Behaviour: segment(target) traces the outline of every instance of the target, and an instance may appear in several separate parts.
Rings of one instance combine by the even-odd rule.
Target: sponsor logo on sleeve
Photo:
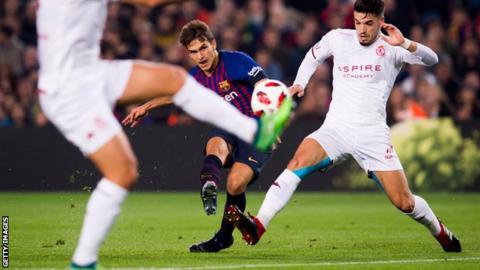
[[[259,72],[263,70],[262,68],[258,66],[254,66],[248,73],[248,75],[252,77],[256,77],[257,76]]]

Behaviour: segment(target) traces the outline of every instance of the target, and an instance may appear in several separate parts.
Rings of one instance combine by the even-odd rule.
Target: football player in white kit
[[[42,109],[52,123],[95,164],[103,176],[89,199],[80,237],[71,264],[72,269],[96,269],[99,248],[109,231],[129,190],[134,186],[138,176],[136,158],[126,137],[112,111],[113,104],[122,104],[145,101],[155,98],[162,99],[167,103],[171,100],[185,111],[200,120],[208,122],[230,132],[261,149],[269,148],[287,122],[292,105],[291,98],[274,114],[258,121],[243,115],[231,105],[209,90],[199,84],[181,68],[171,65],[128,60],[108,61],[100,59],[100,44],[109,0],[38,0],[39,6],[37,16],[37,25],[40,68],[38,88]],[[181,0],[130,0],[125,2],[144,4],[150,6],[172,2],[180,2]]]
[[[394,206],[426,227],[447,252],[461,252],[461,246],[459,241],[434,214],[425,200],[411,193],[404,171],[391,143],[389,128],[386,124],[386,103],[396,77],[404,63],[431,66],[438,62],[437,56],[430,48],[405,38],[395,26],[385,23],[383,15],[384,5],[383,0],[357,0],[354,5],[355,30],[339,29],[330,31],[307,53],[298,71],[295,82],[290,88],[291,93],[301,97],[304,93],[304,89],[317,66],[330,56],[334,58],[332,102],[323,125],[303,140],[287,167],[271,186],[256,217],[246,215],[233,206],[229,208],[230,219],[242,233],[248,244],[257,243],[272,219],[289,201],[298,185],[305,176],[317,170],[324,171],[336,161],[347,155],[352,157],[384,191]],[[382,35],[381,29],[385,30],[388,35]]]

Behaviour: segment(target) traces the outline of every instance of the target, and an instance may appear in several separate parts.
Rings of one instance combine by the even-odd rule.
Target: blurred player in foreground
[[[199,84],[181,68],[170,65],[127,60],[123,61],[104,61],[99,58],[100,50],[100,41],[107,11],[108,0],[40,0],[37,16],[38,42],[40,63],[39,92],[42,109],[53,124],[96,165],[103,176],[89,199],[81,233],[71,264],[72,269],[93,269],[97,267],[98,251],[121,208],[122,203],[137,180],[137,162],[127,138],[112,113],[113,104],[124,104],[144,101],[159,97],[171,98],[173,102],[185,111],[198,119],[220,127],[261,149],[269,148],[289,117],[291,103],[286,102],[273,116],[265,117],[257,121],[242,114],[219,97]],[[152,5],[178,1],[149,0],[131,0],[126,2]]]
[[[391,144],[390,131],[386,123],[386,103],[396,77],[404,63],[430,66],[438,63],[438,57],[432,50],[423,45],[405,38],[395,26],[384,22],[384,4],[382,0],[357,0],[354,5],[355,30],[339,29],[330,31],[307,53],[298,71],[295,82],[289,90],[300,97],[304,95],[304,89],[317,66],[332,55],[334,59],[333,74],[333,98],[326,118],[322,126],[304,139],[286,168],[269,189],[256,218],[247,216],[234,206],[229,208],[229,217],[241,231],[245,240],[250,244],[256,244],[275,215],[287,204],[301,180],[314,171],[324,171],[336,161],[347,155],[352,156],[367,173],[383,189],[393,205],[413,219],[424,225],[447,252],[461,252],[461,246],[459,241],[435,215],[425,200],[411,193],[401,164]],[[381,29],[385,30],[388,36],[382,34]]]
[[[191,59],[196,65],[189,72],[198,82],[223,98],[237,108],[242,114],[253,118],[255,117],[250,105],[250,101],[255,84],[266,78],[264,71],[255,62],[252,58],[242,52],[218,51],[216,41],[212,32],[204,22],[196,20],[190,22],[183,27],[179,37],[180,42],[186,49]],[[217,209],[217,191],[219,182],[221,178],[221,168],[230,168],[226,184],[227,193],[225,209],[230,205],[234,205],[243,211],[246,206],[246,198],[245,193],[247,186],[255,180],[266,162],[270,154],[259,151],[244,142],[234,135],[221,129],[216,128],[209,133],[205,147],[205,157],[202,169],[200,173],[201,191],[201,197],[204,209],[207,215],[215,214]],[[233,244],[233,224],[224,216],[219,231],[209,240],[190,246],[190,252],[216,252],[229,247]],[[164,105],[164,100],[159,98],[146,103],[132,111],[121,123],[134,126],[152,109]],[[219,118],[228,118],[223,114],[219,114]]]

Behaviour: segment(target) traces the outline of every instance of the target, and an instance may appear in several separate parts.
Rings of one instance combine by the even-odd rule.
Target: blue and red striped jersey
[[[226,51],[220,50],[218,64],[211,76],[207,76],[198,66],[192,68],[189,72],[199,83],[218,94],[237,108],[242,113],[250,117],[255,117],[252,111],[250,103],[255,83],[267,77],[263,70],[251,57],[244,53],[235,51]]]

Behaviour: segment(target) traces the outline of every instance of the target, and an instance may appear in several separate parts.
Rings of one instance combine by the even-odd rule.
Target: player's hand
[[[145,106],[141,106],[134,109],[122,120],[122,124],[128,126],[126,125],[130,125],[132,128],[137,126],[144,117],[148,115],[148,111]]]
[[[279,146],[282,142],[281,138],[278,135],[276,138],[276,141],[272,144],[271,151],[275,151]]]
[[[381,33],[381,37],[384,41],[393,46],[398,46],[402,44],[405,40],[404,36],[398,28],[391,24],[383,23],[381,26],[382,30],[383,29],[387,32],[388,36]]]
[[[294,84],[288,88],[288,90],[291,95],[292,96],[297,95],[299,97],[303,97],[304,95],[304,89],[301,85],[297,84]]]

